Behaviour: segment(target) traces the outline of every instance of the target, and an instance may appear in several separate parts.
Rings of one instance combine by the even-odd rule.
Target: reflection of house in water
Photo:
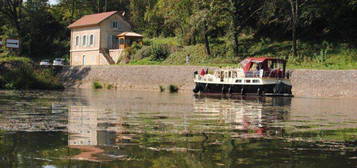
[[[258,134],[263,134],[263,133],[271,135],[274,134],[279,134],[282,130],[273,124],[281,121],[286,120],[288,111],[287,107],[290,105],[291,99],[289,98],[254,98],[250,100],[228,99],[218,99],[212,98],[205,97],[201,98],[197,98],[194,104],[194,111],[200,116],[204,117],[204,121],[206,119],[217,121],[233,130],[233,132],[252,132]]]
[[[90,109],[83,106],[71,106],[70,109],[68,116],[68,132],[70,133],[69,140],[69,145],[97,145],[97,127],[98,119],[97,114],[95,111],[91,111]]]
[[[80,149],[81,153],[73,157],[73,159],[87,160],[94,161],[103,161],[103,159],[99,159],[94,155],[99,154],[105,151],[98,146],[103,146],[114,145],[118,143],[122,138],[121,134],[122,130],[121,117],[113,114],[112,110],[105,110],[97,108],[90,106],[71,106],[68,115],[68,127],[69,137],[68,144],[70,148]]]
[[[98,109],[94,109],[93,107],[83,106],[71,106],[68,116],[68,130],[70,134],[69,139],[69,145],[104,145],[102,146],[116,144],[122,138],[120,134],[123,130],[121,125],[122,125],[121,117],[113,114],[111,111],[105,111]]]

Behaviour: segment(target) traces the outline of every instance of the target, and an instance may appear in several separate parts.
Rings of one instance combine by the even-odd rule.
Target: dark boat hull
[[[291,91],[292,87],[282,82],[275,84],[253,85],[242,85],[236,84],[232,85],[226,84],[222,84],[202,83],[196,82],[196,86],[193,91],[196,93],[207,94],[233,94],[248,95],[269,96],[292,96],[292,92]]]

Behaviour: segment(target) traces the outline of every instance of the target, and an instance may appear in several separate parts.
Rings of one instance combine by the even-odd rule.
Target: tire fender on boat
[[[193,90],[194,93],[198,93],[200,90],[199,85],[197,83],[195,87]]]

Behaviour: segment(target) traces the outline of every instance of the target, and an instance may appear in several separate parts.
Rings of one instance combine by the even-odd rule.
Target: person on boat
[[[206,73],[205,69],[202,69],[200,73],[201,76],[204,76]]]

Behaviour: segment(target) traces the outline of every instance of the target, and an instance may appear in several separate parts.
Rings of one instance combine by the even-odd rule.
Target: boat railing
[[[264,73],[265,74],[263,70],[258,70],[260,71],[251,71],[245,72],[245,77],[247,77],[260,78],[264,77]]]
[[[266,71],[260,70],[258,71],[249,71],[244,73],[245,75],[245,77],[261,78],[265,77],[266,78],[284,78],[288,76],[289,75],[284,74],[284,72],[280,70]]]

